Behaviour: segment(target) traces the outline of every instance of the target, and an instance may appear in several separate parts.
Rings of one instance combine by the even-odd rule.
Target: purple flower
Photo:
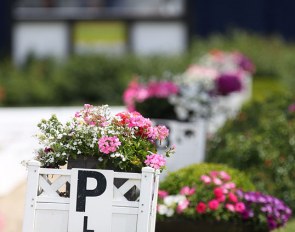
[[[240,78],[238,74],[223,74],[216,78],[215,82],[218,94],[225,96],[233,92],[241,91],[242,89],[242,83]]]

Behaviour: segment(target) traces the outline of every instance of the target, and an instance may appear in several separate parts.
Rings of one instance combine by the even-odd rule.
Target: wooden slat
[[[58,197],[50,197],[44,196],[40,196],[38,197],[37,198],[37,202],[48,203],[60,203],[69,204],[70,202],[70,198]]]
[[[69,211],[70,206],[69,204],[65,204],[51,203],[37,203],[36,206],[36,210],[58,210]]]
[[[41,168],[40,170],[40,174],[53,175],[63,175],[70,176],[71,174],[71,170],[63,169],[53,169],[45,168]]]
[[[129,201],[119,201],[113,200],[112,204],[113,206],[126,207],[138,208],[139,206],[139,202]]]
[[[114,172],[114,178],[120,178],[131,179],[140,180],[142,175],[138,173],[134,173],[118,172]]]
[[[125,214],[134,215],[138,215],[138,208],[122,207],[113,206],[112,209],[112,213],[115,214]]]

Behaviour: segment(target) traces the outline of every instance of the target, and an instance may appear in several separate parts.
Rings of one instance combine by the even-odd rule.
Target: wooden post
[[[153,168],[148,167],[144,167],[142,170],[142,175],[141,184],[140,195],[139,208],[137,226],[137,231],[140,232],[150,232],[150,222],[152,207],[152,201],[154,186],[154,177],[155,172]]]
[[[41,164],[37,161],[33,160],[28,162],[27,166],[28,170],[28,174],[27,187],[26,194],[25,209],[24,213],[23,232],[34,232],[34,220],[35,214],[36,200],[38,188],[39,176],[39,171]]]
[[[148,232],[155,232],[156,219],[157,211],[158,192],[159,184],[159,178],[160,172],[158,169],[155,173],[155,180],[153,194],[152,206],[150,222],[150,231]]]

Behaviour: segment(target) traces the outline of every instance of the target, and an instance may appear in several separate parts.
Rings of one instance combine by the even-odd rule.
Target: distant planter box
[[[133,173],[115,172],[111,170],[87,169],[54,169],[40,168],[40,163],[36,161],[30,161],[28,164],[28,178],[24,220],[23,227],[23,232],[80,232],[84,231],[89,232],[153,232],[155,228],[156,211],[159,177],[159,173],[152,168],[146,167],[142,169],[142,173]],[[70,193],[68,196],[66,189],[67,184],[71,184]]]
[[[166,146],[170,146],[174,144],[176,148],[176,153],[171,156],[167,161],[167,171],[160,175],[163,177],[169,172],[175,171],[188,165],[195,163],[200,163],[204,161],[205,157],[205,151],[207,131],[207,120],[199,120],[195,122],[182,122],[174,120],[158,119],[151,119],[157,126],[158,124],[165,125],[170,131],[169,138],[157,145],[158,152],[165,151]]]

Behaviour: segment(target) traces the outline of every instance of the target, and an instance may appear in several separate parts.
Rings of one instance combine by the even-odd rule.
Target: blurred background
[[[174,75],[181,73],[199,57],[214,49],[229,51],[239,51],[248,56],[256,66],[256,72],[253,78],[252,97],[245,105],[238,117],[227,122],[213,135],[207,141],[206,161],[224,163],[244,171],[257,174],[251,177],[259,188],[284,199],[295,209],[295,167],[294,163],[295,149],[294,115],[289,114],[288,107],[294,102],[295,76],[295,2],[291,0],[249,0],[244,2],[231,0],[92,0],[2,0],[0,11],[0,186],[0,232],[16,232],[21,231],[25,186],[26,170],[19,162],[34,156],[33,149],[37,144],[32,136],[35,132],[36,125],[42,117],[49,117],[53,112],[63,118],[67,118],[84,103],[105,104],[123,108],[122,94],[135,74],[147,77],[159,76],[168,71]],[[295,231],[295,222],[290,227],[289,231]],[[268,142],[262,143],[266,137]]]

